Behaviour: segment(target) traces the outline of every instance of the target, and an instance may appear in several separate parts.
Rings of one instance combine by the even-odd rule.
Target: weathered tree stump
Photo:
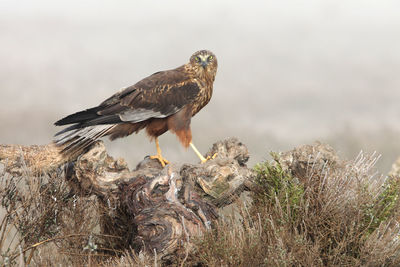
[[[101,232],[104,234],[122,237],[113,241],[112,248],[120,250],[132,247],[137,251],[143,250],[157,253],[161,257],[168,257],[173,254],[178,255],[185,252],[190,243],[190,237],[199,236],[204,231],[213,227],[213,223],[218,216],[219,209],[227,205],[240,196],[242,192],[252,186],[253,172],[245,166],[249,157],[247,148],[234,137],[215,144],[207,154],[219,153],[216,158],[203,164],[185,164],[181,166],[174,164],[170,164],[163,168],[158,161],[146,158],[138,164],[135,170],[129,170],[125,161],[121,159],[115,160],[108,155],[102,142],[97,142],[89,151],[75,159],[65,159],[59,155],[58,148],[51,144],[44,146],[0,146],[0,163],[9,175],[21,175],[26,167],[35,173],[47,173],[65,168],[65,178],[77,194],[87,196],[96,195],[100,201],[101,217]]]
[[[52,171],[58,168],[69,160],[64,158],[59,154],[59,150],[55,144],[51,143],[50,144],[41,146],[39,145],[23,146],[19,145],[0,145],[0,161],[8,173],[15,176],[22,175],[27,168],[31,173],[37,174],[42,173],[47,173]]]

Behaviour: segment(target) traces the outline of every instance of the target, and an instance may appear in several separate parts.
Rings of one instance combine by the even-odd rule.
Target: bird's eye
[[[214,60],[212,59],[215,58],[211,55],[208,57],[208,61]]]
[[[196,62],[200,62],[201,60],[199,56],[196,56],[195,59]]]

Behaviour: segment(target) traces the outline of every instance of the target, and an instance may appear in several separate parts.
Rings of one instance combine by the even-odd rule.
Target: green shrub
[[[296,176],[282,167],[279,157],[273,154],[274,161],[257,164],[255,168],[257,189],[251,194],[252,207],[248,213],[245,206],[239,207],[240,223],[236,223],[233,219],[222,219],[215,230],[205,234],[204,238],[196,242],[197,260],[205,266],[400,266],[400,226],[398,222],[399,216],[400,177],[386,177],[377,175],[373,167],[377,157],[368,157],[361,155],[351,162],[326,166],[320,169],[314,166],[305,166],[304,176]]]
[[[257,209],[262,208],[268,205],[272,207],[275,206],[282,210],[283,219],[282,223],[285,223],[296,220],[297,216],[299,215],[301,202],[304,196],[304,185],[300,184],[299,180],[286,171],[284,171],[280,163],[276,154],[270,153],[274,158],[274,163],[266,162],[260,163],[255,166],[254,169],[257,175],[255,181],[258,186],[252,197],[253,205],[253,213],[261,212]]]

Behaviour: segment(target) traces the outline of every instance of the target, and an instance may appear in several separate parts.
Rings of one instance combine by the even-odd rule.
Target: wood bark
[[[143,250],[155,252],[162,257],[167,257],[173,254],[185,253],[183,248],[190,244],[190,239],[213,227],[213,224],[218,217],[219,210],[239,197],[242,192],[252,187],[254,175],[253,171],[245,166],[249,156],[247,148],[234,137],[214,144],[208,155],[218,153],[216,158],[203,164],[170,164],[163,168],[158,161],[147,158],[140,162],[134,170],[129,170],[126,163],[123,159],[114,159],[108,155],[102,142],[97,142],[84,154],[76,158],[66,159],[60,155],[59,150],[54,144],[39,146],[0,145],[0,169],[13,176],[22,175],[28,171],[35,174],[43,174],[56,171],[64,170],[64,177],[79,195],[86,196],[96,195],[100,202],[101,216],[100,220],[102,233],[121,237],[112,246],[116,249],[127,249],[132,247],[138,251]]]

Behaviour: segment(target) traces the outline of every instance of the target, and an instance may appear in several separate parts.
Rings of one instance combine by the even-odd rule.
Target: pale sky
[[[156,71],[173,68],[186,63],[192,53],[200,49],[210,49],[217,55],[219,67],[212,100],[192,121],[195,144],[205,153],[213,142],[228,136],[236,136],[248,145],[254,162],[266,158],[269,151],[286,150],[298,145],[319,140],[330,142],[338,150],[350,158],[361,150],[383,152],[386,168],[400,153],[400,143],[396,137],[400,132],[400,1],[333,0],[319,1],[123,1],[22,1],[2,0],[0,4],[0,118],[2,124],[1,143],[48,143],[58,128],[51,126],[53,122],[70,113],[96,105],[122,87],[132,84]],[[132,161],[132,167],[144,156],[154,152],[154,144],[150,144],[145,136],[134,136],[106,146],[117,156],[122,156]],[[165,135],[165,154],[176,161],[197,160],[192,152],[181,149],[174,136]]]

